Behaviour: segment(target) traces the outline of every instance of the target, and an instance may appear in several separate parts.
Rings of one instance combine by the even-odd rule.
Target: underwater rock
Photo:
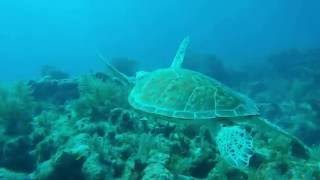
[[[152,155],[148,160],[148,164],[152,164],[155,163],[165,165],[167,163],[168,163],[170,156],[168,154],[160,153],[156,153]]]
[[[27,174],[15,172],[2,168],[0,168],[0,179],[5,180],[29,180],[29,179],[31,180],[30,176]]]
[[[23,172],[32,172],[35,167],[36,161],[36,157],[29,153],[29,151],[31,151],[33,147],[28,137],[21,136],[19,137],[13,138],[6,141],[2,148],[2,153],[1,158],[0,165],[7,168],[11,170]]]
[[[283,161],[279,162],[271,162],[265,165],[265,167],[259,171],[257,171],[254,173],[249,175],[250,177],[249,179],[253,178],[256,179],[268,179],[271,177],[277,177],[277,179],[294,179],[313,180],[318,180],[317,175],[319,171],[319,167],[316,167],[319,165],[306,163],[305,164],[301,164],[301,163],[297,164],[291,161],[286,160],[288,159],[283,159]]]
[[[124,109],[129,106],[127,99],[129,90],[127,86],[123,86],[115,82],[111,79],[103,80],[96,77],[92,75],[82,76],[79,80],[79,84],[80,98],[72,102],[72,108],[76,114],[77,118],[82,118],[86,117],[90,118],[90,120],[94,121],[98,121],[108,119],[112,110],[121,108]]]
[[[148,162],[148,166],[145,169],[143,173],[144,174],[142,180],[156,179],[167,180],[173,179],[173,174],[171,174],[169,170],[165,167],[165,165],[169,160],[169,155],[161,153],[157,153],[155,154],[149,158]]]
[[[201,151],[197,157],[192,158],[192,162],[191,160],[190,165],[189,171],[191,176],[195,178],[201,178],[199,179],[207,178],[207,177],[209,173],[215,165],[216,163],[215,159],[212,158],[215,156],[211,155],[214,153],[212,151],[208,151],[208,152]]]
[[[30,135],[31,141],[36,144],[36,145],[32,152],[37,158],[38,163],[52,159],[58,151],[62,150],[62,146],[65,146],[68,141],[69,143],[70,137],[76,137],[74,133],[76,128],[70,127],[72,125],[69,118],[61,114],[56,114],[59,112],[52,112],[48,111],[34,118],[33,126],[34,130]],[[82,133],[77,133],[80,134]]]
[[[51,159],[47,161],[43,162],[39,164],[38,165],[36,170],[30,175],[31,177],[31,179],[48,180],[55,180],[59,179],[61,175],[57,174],[54,170]]]
[[[121,177],[123,174],[125,170],[125,163],[122,161],[121,161],[117,160],[119,161],[114,161],[112,164],[111,170],[112,168],[112,175],[113,173],[112,177],[115,178],[121,178]]]
[[[226,175],[227,179],[230,180],[246,180],[248,179],[248,175],[241,171],[237,169],[233,169],[229,171],[226,173]]]
[[[41,143],[46,137],[50,136],[50,131],[54,125],[55,122],[58,118],[59,120],[59,114],[55,112],[47,111],[43,111],[42,113],[37,116],[33,118],[32,124],[32,128],[33,130],[31,134],[30,133],[30,137],[33,143],[36,144]]]
[[[82,167],[82,172],[84,176],[84,179],[89,180],[103,180],[107,178],[111,178],[111,176],[107,170],[110,167],[107,167],[101,163],[99,159],[99,155],[95,153],[93,153],[87,158]]]
[[[49,160],[54,154],[56,152],[58,147],[55,144],[53,140],[48,138],[38,143],[36,148],[33,152],[34,154],[37,158],[38,163],[40,163]]]
[[[274,67],[279,73],[288,74],[292,68],[293,67],[300,64],[302,62],[303,62],[304,57],[299,50],[295,49],[292,49],[288,50],[275,54],[272,55],[267,58],[267,61],[273,65]]]
[[[88,137],[86,134],[79,134],[73,137],[50,159],[41,163],[38,166],[36,170],[32,175],[35,179],[50,179],[54,180],[59,179],[77,179],[81,180],[84,179],[83,175],[80,173],[83,165],[89,154]]]
[[[54,173],[58,175],[57,176],[62,178],[63,179],[84,179],[81,174],[78,173],[82,171],[81,170],[84,160],[79,154],[71,151],[64,151],[59,154],[58,154],[53,163],[53,165]]]
[[[320,55],[320,49],[316,49],[304,50],[304,51],[296,49],[291,49],[272,55],[268,57],[267,61],[272,64],[274,68],[279,74],[288,79],[297,78],[305,79],[319,74],[319,69],[320,65],[319,61]]]
[[[175,135],[174,140],[172,143],[172,144],[170,148],[170,152],[176,154],[180,154],[182,156],[187,157],[189,155],[190,151],[190,144],[191,140],[183,136],[177,135]]]
[[[37,82],[30,82],[34,89],[45,94],[45,98],[34,98],[38,101],[53,108],[40,114],[32,113],[28,121],[32,124],[31,133],[24,133],[20,140],[13,137],[2,136],[0,143],[1,150],[6,153],[7,160],[1,157],[1,166],[11,170],[21,171],[31,173],[30,179],[44,179],[48,180],[69,179],[89,180],[110,179],[176,179],[180,180],[205,179],[266,179],[270,177],[279,177],[281,180],[306,176],[311,179],[319,177],[319,167],[311,165],[317,159],[309,156],[303,147],[283,137],[278,137],[270,132],[263,132],[249,131],[253,138],[254,153],[249,162],[249,166],[244,169],[237,169],[232,167],[222,159],[220,154],[208,127],[188,126],[160,121],[160,117],[152,114],[148,115],[142,112],[133,110],[128,106],[127,97],[131,88],[120,80],[104,73],[98,73],[80,78],[79,81],[69,80],[74,91],[79,87],[78,96],[65,100],[53,100],[49,97],[57,91],[59,84],[66,81],[47,78]],[[300,115],[314,113],[318,107],[310,102],[313,96],[308,95],[308,100],[304,108],[299,108],[299,104],[294,99],[292,104],[280,94],[278,90],[270,90],[274,88],[279,88],[280,85],[275,86],[269,78],[259,82],[245,72],[238,77],[243,86],[257,98],[263,100],[262,111],[271,120],[287,127],[296,125],[293,129],[301,131],[308,126],[302,126],[301,123],[308,124],[306,120],[317,121],[311,116]],[[291,98],[288,88],[283,91]],[[318,139],[313,136],[302,135],[311,139]],[[22,162],[21,157],[32,160]],[[12,168],[11,163],[16,163],[17,167]],[[55,107],[62,107],[64,110],[59,110]],[[2,175],[2,169],[0,169],[0,180]],[[69,93],[62,92],[64,97]],[[294,119],[293,114],[299,114]],[[68,86],[60,89],[67,90]],[[48,84],[48,88],[41,83]],[[314,133],[318,133],[316,126]],[[222,67],[217,63],[217,68]],[[283,80],[276,83],[282,84]],[[16,177],[20,177],[17,173]]]
[[[278,170],[281,175],[282,175],[286,174],[289,170],[290,169],[289,164],[285,163],[286,162],[282,162],[278,164],[277,165],[276,169]]]
[[[18,135],[26,135],[32,131],[31,126],[32,117],[34,113],[35,102],[31,95],[31,91],[28,85],[23,82],[19,82],[9,89],[1,88],[0,86],[0,121],[5,135],[13,136]]]
[[[117,126],[117,131],[118,133],[122,133],[130,131],[133,131],[138,128],[137,127],[138,124],[134,118],[134,115],[132,111],[122,108],[114,108],[109,112],[109,116],[108,120],[112,122],[112,124]]]
[[[163,165],[159,164],[150,164],[152,165],[148,165],[144,171],[144,175],[142,179],[143,180],[158,179],[165,180],[169,180],[173,179],[174,176],[170,173],[170,171],[166,169]]]
[[[78,84],[75,80],[69,79],[63,79],[59,80],[53,79],[45,78],[39,81],[29,81],[29,84],[31,88],[32,92],[32,96],[38,101],[43,101],[59,105],[63,104],[68,101],[79,98],[79,95]]]
[[[173,133],[176,128],[176,125],[171,123],[167,123],[163,124],[164,123],[158,123],[157,125],[153,126],[151,130],[149,131],[153,134],[158,135],[156,134],[161,134],[165,137],[167,138]]]
[[[9,116],[11,116],[15,119],[8,118],[10,119],[5,119],[5,122],[3,123],[5,127],[5,134],[10,136],[19,135],[24,135],[28,134],[32,131],[31,126],[31,117],[29,113],[24,110],[19,111],[21,110],[16,109],[15,112],[10,112],[12,113],[16,113]]]
[[[50,79],[58,80],[67,79],[69,78],[69,74],[68,74],[65,72],[64,72],[53,66],[47,65],[45,65],[41,67],[41,77],[46,77]]]
[[[93,135],[97,133],[102,134],[106,133],[103,130],[102,133],[99,129],[104,127],[104,124],[99,122],[100,123],[95,123],[91,122],[89,118],[81,118],[75,122],[75,126],[76,130],[80,133],[85,133],[91,135]]]
[[[191,139],[195,138],[197,136],[200,129],[198,126],[192,125],[188,125],[184,127],[183,126],[182,130],[181,130],[184,135],[185,136]]]
[[[134,162],[134,169],[133,167],[134,172],[138,173],[136,176],[140,179],[142,178],[138,176],[142,176],[142,173],[147,166],[148,164],[139,159],[135,159]]]

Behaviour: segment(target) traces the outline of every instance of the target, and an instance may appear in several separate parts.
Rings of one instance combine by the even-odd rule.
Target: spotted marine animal
[[[181,43],[173,61],[170,67],[162,69],[158,69],[152,72],[139,72],[128,98],[128,102],[134,109],[151,114],[166,117],[168,117],[163,119],[173,120],[182,123],[202,123],[209,124],[211,128],[218,132],[221,125],[225,124],[237,126],[249,125],[258,130],[279,133],[299,143],[304,149],[309,150],[301,141],[289,133],[260,116],[257,106],[252,100],[243,94],[235,91],[214,79],[201,73],[186,69],[182,67],[183,62],[189,42],[189,37],[186,37]]]

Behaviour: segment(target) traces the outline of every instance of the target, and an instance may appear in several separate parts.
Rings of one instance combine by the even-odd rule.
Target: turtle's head
[[[140,80],[144,78],[148,75],[150,74],[150,72],[144,71],[139,71],[137,72],[136,73],[136,80]]]

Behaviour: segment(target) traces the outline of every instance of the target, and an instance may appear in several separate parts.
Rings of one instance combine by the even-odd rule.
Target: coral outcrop
[[[273,62],[263,76],[255,76],[262,71],[256,72],[252,69],[249,76],[241,76],[242,80],[233,84],[236,89],[245,92],[259,104],[262,115],[274,123],[291,131],[312,147],[311,155],[305,151],[301,146],[287,138],[278,136],[273,133],[244,126],[242,130],[247,133],[248,141],[252,142],[250,158],[246,165],[240,168],[230,164],[210,133],[213,129],[195,124],[181,124],[164,121],[163,117],[150,115],[133,109],[128,105],[127,97],[131,87],[120,79],[115,78],[109,73],[99,73],[86,75],[75,79],[71,79],[61,75],[55,78],[42,78],[42,80],[25,83],[19,83],[14,87],[0,89],[0,166],[0,179],[37,179],[41,180],[80,179],[96,180],[115,179],[126,179],[130,180],[139,179],[191,179],[267,179],[272,176],[281,179],[320,179],[320,168],[319,123],[319,112],[320,106],[317,79],[317,67],[320,61],[303,60],[304,58],[315,59],[319,56],[315,50],[298,55],[286,55],[277,56],[278,59],[297,57],[299,64],[286,64],[287,60]],[[295,76],[296,72],[303,65],[312,70],[311,74]],[[283,66],[290,67],[290,71],[280,73],[274,70],[275,66],[279,68]],[[242,149],[242,147],[234,147],[230,149],[231,154],[233,149]],[[230,147],[225,142],[222,147]],[[297,74],[303,74],[305,70]]]

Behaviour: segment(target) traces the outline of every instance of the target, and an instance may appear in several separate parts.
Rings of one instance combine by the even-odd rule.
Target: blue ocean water
[[[290,48],[307,48],[318,47],[320,40],[319,1],[313,0],[308,1],[298,0],[272,0],[263,2],[251,0],[231,1],[233,0],[221,1],[202,0],[198,1],[171,1],[167,0],[154,2],[143,0],[136,1],[120,0],[74,0],[66,1],[58,0],[54,1],[44,0],[22,0],[0,1],[0,38],[1,80],[23,79],[37,76],[40,66],[47,64],[53,65],[65,70],[70,73],[77,74],[101,68],[101,64],[95,60],[97,50],[107,57],[128,57],[136,59],[144,64],[143,68],[150,69],[166,66],[170,63],[180,40],[188,34],[192,40],[191,51],[216,54],[232,64],[241,62],[249,59],[253,60],[278,50]]]
[[[320,180],[320,174],[320,35],[320,0],[272,0],[266,1],[244,0],[227,0],[223,1],[207,0],[168,0],[158,1],[136,0],[54,0],[1,0],[0,8],[0,179],[81,180],[150,180],[219,179],[234,180],[265,179]]]

